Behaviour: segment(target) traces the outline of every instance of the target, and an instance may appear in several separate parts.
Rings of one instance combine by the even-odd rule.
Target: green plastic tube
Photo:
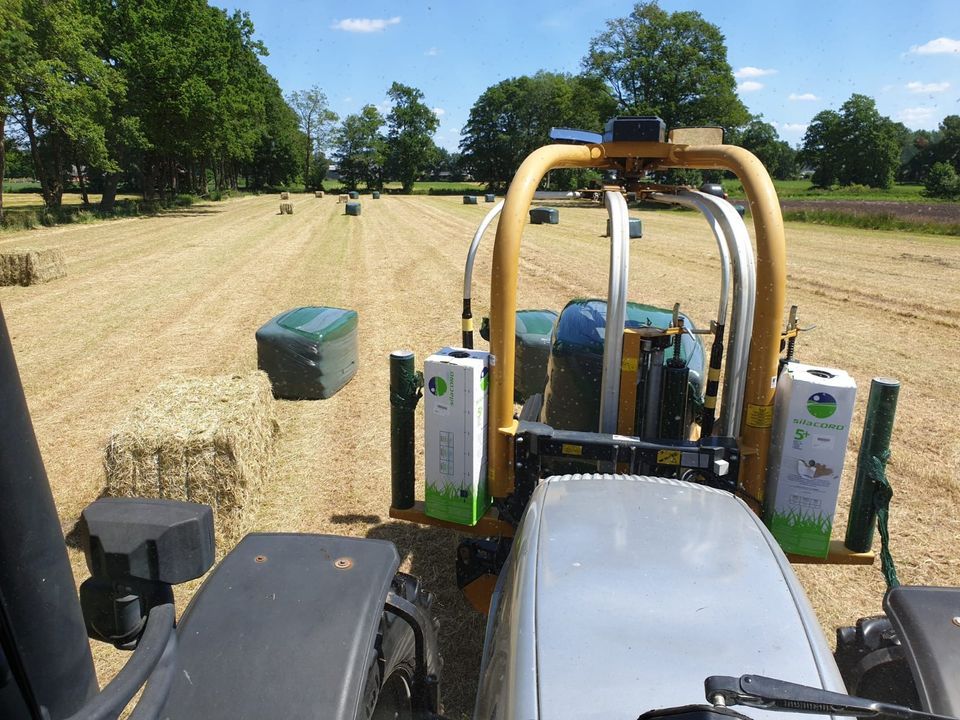
[[[392,492],[391,507],[399,509],[408,509],[414,506],[415,468],[415,429],[414,412],[422,394],[423,380],[422,373],[415,371],[415,356],[412,351],[401,350],[390,353],[391,448],[391,488]]]
[[[889,452],[889,444],[892,433],[900,385],[897,380],[886,378],[875,378],[872,380],[858,460],[845,540],[845,547],[854,552],[867,552],[871,549],[876,521],[876,506],[874,500],[877,484],[875,469],[885,467]]]

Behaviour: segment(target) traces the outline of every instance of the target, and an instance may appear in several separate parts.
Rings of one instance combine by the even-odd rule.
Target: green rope
[[[893,494],[893,490],[885,474],[885,468],[890,456],[890,452],[887,448],[880,456],[873,455],[868,458],[869,465],[868,478],[872,481],[874,489],[873,500],[877,518],[877,526],[881,539],[881,548],[880,552],[881,570],[889,590],[900,585],[892,556],[889,550],[889,532],[888,527],[889,507]]]
[[[423,374],[419,370],[411,374],[404,372],[401,381],[402,388],[400,393],[396,392],[391,388],[390,395],[390,401],[393,406],[401,410],[413,411],[422,397],[422,391],[424,384]]]

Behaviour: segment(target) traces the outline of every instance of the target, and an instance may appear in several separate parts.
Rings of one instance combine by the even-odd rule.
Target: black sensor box
[[[665,138],[666,128],[664,121],[660,118],[655,116],[627,116],[623,117],[617,117],[607,121],[604,134],[604,142],[637,141],[664,142]]]

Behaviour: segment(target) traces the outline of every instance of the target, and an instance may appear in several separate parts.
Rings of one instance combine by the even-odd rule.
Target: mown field
[[[102,449],[111,430],[142,395],[173,374],[212,375],[256,368],[255,329],[282,310],[311,303],[359,310],[360,367],[355,379],[330,401],[275,403],[281,433],[274,472],[252,524],[257,530],[342,533],[390,539],[400,547],[405,569],[421,574],[436,593],[447,675],[446,708],[453,718],[470,714],[484,624],[455,589],[453,565],[457,534],[390,521],[388,353],[398,348],[414,349],[420,363],[432,350],[458,342],[463,262],[471,236],[489,205],[465,206],[458,197],[386,196],[377,202],[364,197],[361,217],[346,217],[334,197],[294,196],[295,215],[279,216],[277,196],[248,197],[186,208],[158,216],[3,234],[0,248],[61,246],[67,258],[69,276],[42,286],[0,288],[0,295],[65,534],[72,529],[82,508],[103,491]],[[842,492],[841,537],[869,383],[873,376],[894,376],[903,383],[889,474],[896,490],[892,512],[893,553],[903,582],[960,585],[960,516],[960,436],[951,418],[960,401],[960,243],[957,239],[793,224],[788,225],[788,302],[799,304],[801,325],[817,325],[800,339],[799,357],[806,362],[844,368],[854,376],[860,388]],[[644,238],[634,242],[631,258],[631,298],[670,307],[675,301],[705,326],[718,306],[719,260],[705,223],[693,213],[634,211],[644,219]],[[520,307],[561,308],[570,297],[605,294],[609,241],[604,237],[605,211],[596,207],[562,207],[559,225],[529,226],[523,239]],[[883,582],[877,569],[803,567],[798,571],[826,630],[879,610]],[[487,313],[491,242],[478,255],[474,294],[475,316]],[[97,645],[95,652],[103,679],[126,657]],[[78,580],[86,573],[80,552],[69,550]]]

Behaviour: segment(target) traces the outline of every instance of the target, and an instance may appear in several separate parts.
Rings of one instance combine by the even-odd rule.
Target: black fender
[[[322,718],[351,720],[363,715],[364,690],[372,667],[376,665],[385,605],[396,578],[400,559],[392,542],[334,536],[295,534],[252,534],[245,537],[216,568],[186,609],[177,631],[176,671],[161,718]]]

